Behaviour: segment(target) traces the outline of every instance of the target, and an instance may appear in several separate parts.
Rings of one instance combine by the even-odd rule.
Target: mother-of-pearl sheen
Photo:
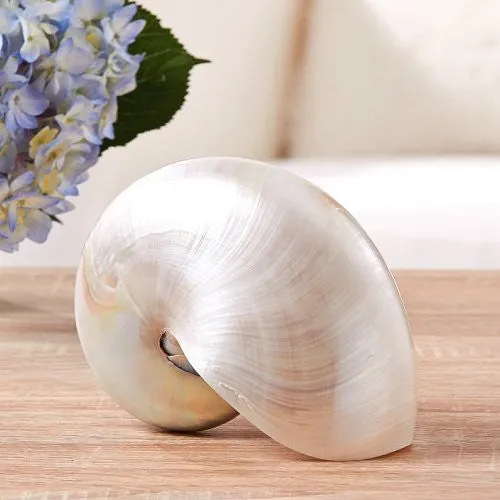
[[[171,430],[197,430],[217,426],[240,413],[277,442],[304,454],[328,460],[365,459],[393,452],[412,443],[416,416],[414,359],[410,331],[403,304],[394,281],[377,249],[352,216],[323,191],[289,172],[258,162],[235,158],[206,158],[186,161],[167,166],[135,182],[112,202],[97,224],[85,245],[77,277],[75,304],[78,331],[87,360],[109,394],[125,409],[145,422]],[[196,374],[182,370],[170,361],[159,345],[164,328],[174,337]]]

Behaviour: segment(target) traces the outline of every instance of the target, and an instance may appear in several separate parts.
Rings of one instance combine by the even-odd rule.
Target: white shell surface
[[[106,210],[86,243],[77,279],[75,304],[78,332],[88,361],[112,397],[139,419],[170,429],[205,428],[234,417],[234,409],[275,440],[296,451],[321,459],[338,460],[366,459],[395,451],[412,443],[416,415],[414,362],[410,330],[400,295],[392,277],[375,246],[347,211],[321,190],[289,172],[254,161],[234,158],[207,158],[176,163],[144,177],[120,194]],[[200,377],[173,370],[157,345],[163,327],[171,331]],[[203,380],[213,389],[205,391]]]

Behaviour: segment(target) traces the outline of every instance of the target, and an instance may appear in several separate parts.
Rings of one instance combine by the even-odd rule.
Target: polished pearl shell
[[[209,158],[184,161],[161,169],[135,182],[112,202],[90,235],[83,252],[76,285],[75,306],[78,331],[87,360],[111,396],[128,411],[145,422],[171,430],[200,430],[231,420],[238,412],[281,444],[299,452],[322,459],[345,460],[371,458],[398,450],[412,442],[416,416],[414,359],[409,324],[394,280],[377,249],[353,217],[326,193],[288,171],[259,162],[235,158]],[[172,332],[198,376],[175,367],[158,345],[163,327]]]

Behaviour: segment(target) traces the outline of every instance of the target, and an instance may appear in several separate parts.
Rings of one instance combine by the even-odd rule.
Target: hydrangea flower
[[[136,89],[136,76],[143,57],[129,54],[128,48],[144,28],[145,20],[134,20],[137,10],[136,4],[125,4],[124,0],[0,0],[0,250],[14,252],[25,238],[40,243],[45,241],[57,216],[74,208],[66,197],[78,195],[78,185],[87,180],[88,170],[97,162],[103,140],[114,138],[114,125],[118,116],[118,97]]]

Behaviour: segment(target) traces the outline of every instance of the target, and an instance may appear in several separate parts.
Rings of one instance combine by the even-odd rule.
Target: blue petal
[[[31,210],[27,212],[24,218],[24,222],[27,230],[27,235],[29,239],[37,243],[43,243],[46,241],[52,227],[52,222],[49,216],[38,210]]]
[[[70,73],[76,75],[81,74],[88,68],[92,61],[92,55],[87,51],[83,49],[76,47],[72,52],[72,56],[71,60],[65,62],[65,70]]]
[[[22,174],[14,179],[11,183],[11,191],[14,192],[18,191],[18,190],[28,186],[32,184],[35,179],[35,174],[31,171],[27,171]]]
[[[84,20],[92,20],[99,16],[102,13],[106,11],[106,0],[76,0],[74,6],[76,18],[77,17]]]
[[[57,52],[56,59],[58,63],[70,57],[72,51],[74,46],[74,43],[72,38],[66,38],[60,45],[58,50]]]
[[[39,58],[41,53],[41,49],[40,45],[32,41],[26,41],[21,48],[20,54],[25,61],[29,63],[33,63],[35,61]]]
[[[101,25],[102,29],[105,39],[108,43],[112,43],[114,41],[115,37],[115,33],[112,27],[111,21],[109,18],[105,18],[101,20]]]
[[[7,60],[4,65],[3,69],[7,74],[12,75],[16,74],[19,66],[19,62],[17,58],[14,56],[10,56]]]
[[[35,89],[28,84],[19,91],[20,102],[19,100],[19,106],[21,110],[33,116],[37,116],[44,112],[49,105],[49,101],[45,98],[43,94]]]
[[[92,61],[92,55],[87,51],[74,45],[72,38],[69,38],[61,44],[57,54],[57,61],[59,66],[66,72],[76,75],[81,74],[88,68]]]
[[[96,75],[86,75],[81,77],[78,81],[78,87],[81,92],[89,99],[95,104],[102,104],[106,103],[108,99],[108,95],[106,87],[104,78],[100,77]]]
[[[40,24],[40,28],[47,34],[54,34],[58,31],[58,27],[56,25],[49,23],[45,22]]]
[[[19,22],[17,16],[12,12],[4,8],[0,8],[0,33],[5,34],[10,33],[15,30]]]
[[[146,24],[146,20],[138,20],[129,24],[120,34],[120,42],[126,45],[130,45],[137,37],[144,28]]]
[[[112,122],[107,122],[103,128],[102,127],[101,136],[103,138],[107,138],[111,140],[113,140],[115,137],[114,129],[113,124]]]
[[[136,89],[137,85],[135,75],[127,77],[127,76],[118,79],[113,88],[116,95],[121,96],[129,93]]]
[[[68,0],[59,0],[52,6],[52,10],[50,13],[51,18],[57,21],[62,21],[66,19],[70,14],[72,6]]]
[[[50,100],[54,104],[59,107],[68,98],[72,88],[73,84],[73,77],[66,73],[57,72],[49,81],[45,89],[45,94]]]
[[[121,8],[124,4],[124,0],[108,0],[107,2],[108,8],[110,12],[113,12]]]
[[[93,75],[101,74],[105,67],[107,62],[105,58],[101,57],[99,57],[94,60],[89,67],[88,67],[86,72]]]
[[[73,185],[73,186],[64,187],[59,189],[60,193],[66,196],[77,196],[79,195],[79,191],[77,187],[78,186]]]
[[[134,4],[130,4],[120,9],[113,14],[112,21],[112,27],[115,32],[119,34],[127,25],[133,18],[136,14],[137,10],[137,6]]]

